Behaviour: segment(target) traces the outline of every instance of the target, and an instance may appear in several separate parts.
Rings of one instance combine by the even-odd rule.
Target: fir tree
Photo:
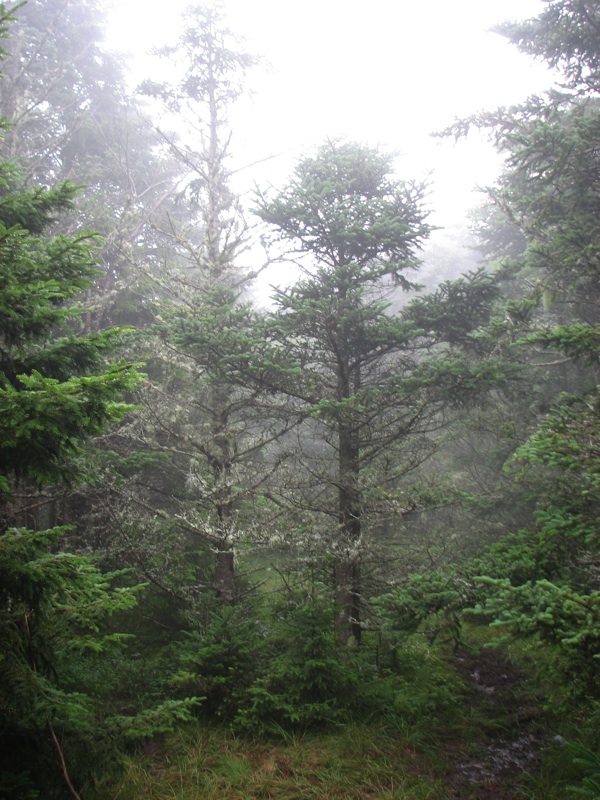
[[[299,478],[293,476],[282,494],[311,525],[326,532],[320,546],[334,557],[337,639],[344,645],[351,635],[360,640],[362,592],[361,565],[374,527],[387,517],[404,515],[424,502],[423,490],[410,485],[411,475],[436,448],[436,432],[445,425],[451,410],[482,398],[490,387],[505,379],[501,368],[492,358],[479,359],[473,332],[487,321],[497,290],[490,276],[480,272],[443,285],[434,294],[414,300],[395,316],[390,313],[387,299],[397,284],[410,289],[410,272],[418,267],[418,250],[430,232],[423,204],[425,186],[395,178],[390,155],[350,142],[329,142],[300,162],[290,183],[274,198],[259,197],[258,215],[275,228],[275,236],[292,246],[303,275],[291,288],[276,291],[276,311],[266,319],[264,384],[294,400],[297,414],[306,420],[294,452]]]

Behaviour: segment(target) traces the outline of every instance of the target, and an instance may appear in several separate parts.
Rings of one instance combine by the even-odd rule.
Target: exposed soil
[[[522,777],[534,768],[538,754],[547,736],[541,732],[545,714],[530,698],[525,700],[524,675],[515,664],[500,651],[495,649],[482,649],[479,653],[459,652],[455,659],[455,666],[465,680],[473,708],[480,711],[482,720],[491,720],[475,732],[476,740],[446,747],[446,756],[451,765],[444,776],[448,789],[447,800],[513,800],[518,797],[518,786]]]

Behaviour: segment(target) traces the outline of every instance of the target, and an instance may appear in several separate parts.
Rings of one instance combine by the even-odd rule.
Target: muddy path
[[[524,795],[519,793],[518,788],[526,774],[535,769],[541,749],[548,744],[551,737],[549,716],[544,712],[539,701],[526,691],[524,674],[503,652],[490,648],[474,653],[466,651],[458,652],[454,659],[454,666],[465,681],[467,697],[480,724],[474,726],[471,739],[447,745],[445,755],[449,767],[442,777],[448,788],[447,800],[513,800]]]

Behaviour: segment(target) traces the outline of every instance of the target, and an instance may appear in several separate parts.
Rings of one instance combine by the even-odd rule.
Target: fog
[[[492,182],[499,169],[499,158],[485,138],[476,134],[459,143],[430,135],[461,117],[486,109],[517,103],[532,93],[542,91],[552,82],[546,67],[517,52],[501,37],[488,29],[497,22],[536,15],[542,9],[542,0],[440,0],[419,4],[405,1],[307,0],[301,4],[265,0],[226,0],[222,4],[230,28],[243,40],[246,51],[262,57],[266,64],[247,75],[248,92],[231,112],[232,150],[236,191],[243,196],[258,186],[280,185],[289,175],[298,157],[329,137],[342,136],[396,152],[398,175],[430,182],[430,222],[440,229],[432,235],[431,247],[456,246],[469,209],[481,202],[479,188]],[[164,65],[147,56],[151,48],[176,38],[181,23],[180,14],[189,2],[171,0],[168,17],[164,16],[164,5],[146,0],[120,0],[113,10],[108,37],[113,47],[129,54],[131,85],[148,76],[164,77]]]
[[[542,8],[541,0],[461,0],[450,4],[443,0],[420,4],[382,0],[367,2],[336,0],[306,0],[301,4],[264,0],[227,0],[223,4],[231,29],[244,39],[247,50],[264,58],[269,66],[248,77],[249,96],[238,111],[233,147],[237,157],[247,156],[249,163],[277,153],[280,163],[328,137],[341,135],[398,151],[404,156],[403,170],[421,175],[435,169],[434,180],[450,215],[456,211],[455,191],[448,188],[460,184],[461,188],[488,178],[488,166],[482,162],[486,152],[479,147],[452,149],[431,141],[429,134],[459,117],[487,108],[514,103],[549,84],[547,69],[521,54],[488,28],[497,21],[530,17]],[[189,4],[180,0],[171,0],[166,18],[163,4],[141,0],[120,0],[113,12],[109,34],[112,45],[135,56],[131,69],[134,81],[158,68],[144,54],[177,34],[180,11]],[[281,165],[271,163],[260,170],[269,177],[282,172]]]

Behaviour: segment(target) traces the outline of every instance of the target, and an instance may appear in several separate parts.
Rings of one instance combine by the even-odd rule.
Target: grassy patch
[[[347,726],[336,733],[288,737],[284,742],[258,742],[234,736],[222,730],[198,728],[169,738],[160,753],[151,758],[140,756],[129,760],[124,778],[117,785],[100,787],[97,799],[142,800],[297,800],[308,798],[335,800],[430,800],[442,800],[444,794],[439,783],[428,776],[420,755],[401,740],[376,729],[359,726]]]

